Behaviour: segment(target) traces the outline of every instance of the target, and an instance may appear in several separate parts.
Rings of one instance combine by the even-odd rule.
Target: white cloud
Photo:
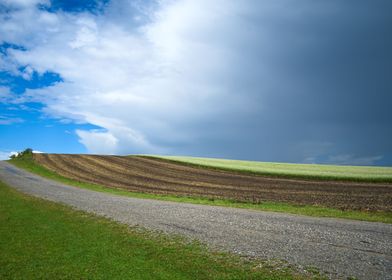
[[[2,0],[3,4],[11,7],[15,7],[20,8],[20,7],[24,8],[28,8],[33,7],[38,4],[42,4],[49,5],[50,1],[48,0]]]
[[[23,121],[23,119],[19,118],[3,116],[0,116],[0,125],[9,125],[17,123],[22,123]]]
[[[0,87],[0,102],[6,103],[7,102],[11,99],[12,99],[12,95],[9,90],[8,88],[1,86]]]
[[[89,131],[77,130],[76,132],[80,138],[80,142],[87,147],[89,147],[89,151],[92,153],[97,153],[112,154],[115,152],[118,141],[111,133],[93,130]]]
[[[16,155],[19,153],[14,151],[10,152],[4,151],[0,151],[0,160],[8,160],[12,155]]]
[[[124,22],[111,22],[105,20],[105,15],[97,16],[85,13],[76,15],[63,13],[52,14],[41,10],[31,8],[15,12],[14,18],[0,28],[5,40],[10,40],[28,47],[27,51],[13,49],[9,51],[9,55],[17,65],[29,65],[24,74],[27,78],[31,68],[41,73],[48,70],[59,73],[65,81],[48,88],[27,91],[24,98],[46,104],[45,112],[52,116],[96,125],[105,129],[105,132],[77,130],[77,135],[90,152],[99,153],[157,152],[164,151],[175,143],[197,139],[199,132],[184,131],[185,123],[190,122],[206,121],[218,114],[252,111],[252,103],[244,96],[239,96],[229,91],[226,82],[230,80],[232,61],[236,55],[229,45],[237,39],[227,42],[219,42],[213,38],[226,31],[225,20],[231,16],[237,16],[234,5],[221,2],[209,5],[211,9],[205,9],[206,1],[164,1],[147,25],[135,27]],[[225,100],[224,107],[221,100]]]

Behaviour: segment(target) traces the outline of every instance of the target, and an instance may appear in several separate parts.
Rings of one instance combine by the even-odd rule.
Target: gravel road
[[[0,180],[8,184],[18,190],[28,194],[69,205],[75,208],[107,217],[125,224],[142,226],[149,229],[179,234],[200,240],[215,248],[227,250],[244,255],[265,258],[276,258],[286,260],[291,263],[304,266],[313,266],[331,274],[331,278],[354,276],[360,279],[392,279],[392,225],[335,219],[317,218],[239,209],[227,208],[124,197],[77,188],[48,180],[19,169],[5,162],[0,161]]]

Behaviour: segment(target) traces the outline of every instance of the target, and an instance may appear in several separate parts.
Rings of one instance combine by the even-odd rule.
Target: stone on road
[[[178,234],[197,239],[215,248],[226,250],[248,256],[259,257],[265,259],[281,259],[297,265],[317,267],[321,271],[330,273],[333,278],[353,276],[359,279],[392,279],[392,225],[388,224],[325,218],[317,218],[251,210],[228,208],[125,197],[73,187],[42,178],[15,167],[9,163],[0,161],[0,180],[20,191],[35,196],[72,206],[77,209],[86,211],[107,217],[119,222],[133,226],[138,225],[149,229]]]

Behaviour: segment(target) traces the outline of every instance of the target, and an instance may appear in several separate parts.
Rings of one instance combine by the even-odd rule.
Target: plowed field
[[[377,210],[392,211],[392,183],[367,183],[311,180],[289,179],[272,177],[238,174],[226,171],[212,170],[183,165],[152,158],[111,156],[89,155],[41,154],[34,154],[34,160],[48,169],[66,177],[85,182],[98,184],[113,188],[119,188],[133,191],[160,194],[166,194],[214,198],[221,198],[258,203],[264,201],[285,202],[299,204],[318,205],[342,209],[363,210]]]

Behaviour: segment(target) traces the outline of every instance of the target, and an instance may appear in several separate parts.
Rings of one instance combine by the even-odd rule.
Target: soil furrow
[[[108,186],[110,187],[123,188],[130,190],[145,191],[159,191],[160,193],[164,192],[168,194],[176,194],[180,193],[192,195],[204,195],[216,197],[222,197],[222,187],[208,188],[196,188],[189,186],[178,184],[164,183],[150,179],[147,176],[142,178],[135,176],[124,177],[124,175],[117,173],[117,174],[111,170],[106,168],[100,168],[78,155],[67,160],[65,160],[63,155],[50,155],[54,158],[62,165],[63,169],[67,170],[69,175],[72,172],[68,171],[73,169],[72,178],[78,178],[86,182],[91,182]]]
[[[64,176],[81,181],[103,185],[114,188],[120,188],[132,191],[190,196],[202,196],[212,198],[225,198],[240,201],[249,201],[253,202],[272,201],[325,206],[344,209],[392,211],[392,185],[388,184],[324,181],[280,178],[239,174],[231,172],[206,169],[169,162],[158,159],[137,157],[103,156],[91,155],[35,154],[34,158],[37,162],[54,171]]]

